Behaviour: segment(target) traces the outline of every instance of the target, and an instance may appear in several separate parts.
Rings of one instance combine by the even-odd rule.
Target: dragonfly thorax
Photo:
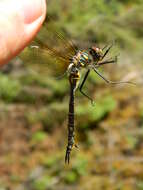
[[[72,62],[76,67],[80,69],[83,68],[87,67],[91,61],[89,54],[87,51],[78,51],[76,55],[72,58]]]

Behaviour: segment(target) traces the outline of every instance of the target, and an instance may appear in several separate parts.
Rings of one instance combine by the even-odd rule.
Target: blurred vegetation
[[[40,71],[42,62],[50,64],[43,54],[35,56],[26,48],[19,57],[11,62],[1,70],[0,79],[0,116],[1,120],[0,129],[0,152],[1,156],[0,161],[0,189],[31,190],[79,189],[90,190],[110,189],[121,190],[139,190],[143,189],[143,162],[142,158],[143,154],[143,117],[142,90],[141,86],[134,87],[127,85],[111,86],[104,83],[93,71],[90,75],[83,90],[95,100],[94,107],[89,100],[84,97],[77,91],[75,103],[76,121],[76,132],[75,137],[78,142],[79,148],[72,151],[71,158],[71,162],[69,166],[64,164],[64,157],[67,138],[67,121],[69,94],[69,87],[68,80],[66,76],[61,79],[51,77],[52,73],[46,66],[44,72]],[[115,41],[115,43],[118,47],[114,55],[120,54],[118,64],[115,64],[103,67],[101,71],[104,75],[113,80],[131,79],[136,82],[142,82],[143,56],[143,1],[139,0],[95,0],[73,0],[69,1],[59,0],[47,0],[47,15],[50,15],[56,23],[56,29],[59,30],[81,48],[85,48],[94,43],[102,47]],[[50,44],[50,40],[46,31],[43,27],[38,35],[47,43]],[[36,61],[39,62],[39,72],[31,69],[31,64]]]

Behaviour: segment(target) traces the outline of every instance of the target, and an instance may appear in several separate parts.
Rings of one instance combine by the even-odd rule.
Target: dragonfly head
[[[102,60],[103,56],[103,50],[95,46],[92,46],[89,50],[89,52],[92,57],[94,62],[97,62]]]

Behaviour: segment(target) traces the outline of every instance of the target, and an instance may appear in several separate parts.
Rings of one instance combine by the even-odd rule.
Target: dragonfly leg
[[[86,80],[90,72],[90,70],[88,69],[81,84],[79,88],[79,89],[82,94],[83,95],[88,98],[91,102],[93,104],[94,104],[94,100],[86,94],[84,94],[86,93],[82,91],[84,90],[82,90]]]
[[[136,85],[135,83],[128,81],[121,81],[117,82],[119,81],[115,82],[117,81],[113,81],[106,79],[95,67],[93,68],[96,73],[107,83],[112,84],[117,84],[126,83]]]
[[[102,49],[102,51],[109,46],[107,45],[105,45]]]
[[[116,58],[112,60],[108,60],[101,62],[99,62],[98,65],[102,65],[110,63],[116,63],[117,61],[117,56],[114,57]]]
[[[111,44],[105,52],[103,56],[102,55],[102,59],[107,55],[111,48],[112,48],[113,44]]]

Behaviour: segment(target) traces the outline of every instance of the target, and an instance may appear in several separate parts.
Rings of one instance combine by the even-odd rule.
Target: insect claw
[[[70,159],[70,154],[69,150],[66,150],[65,163],[68,163],[69,165]]]

